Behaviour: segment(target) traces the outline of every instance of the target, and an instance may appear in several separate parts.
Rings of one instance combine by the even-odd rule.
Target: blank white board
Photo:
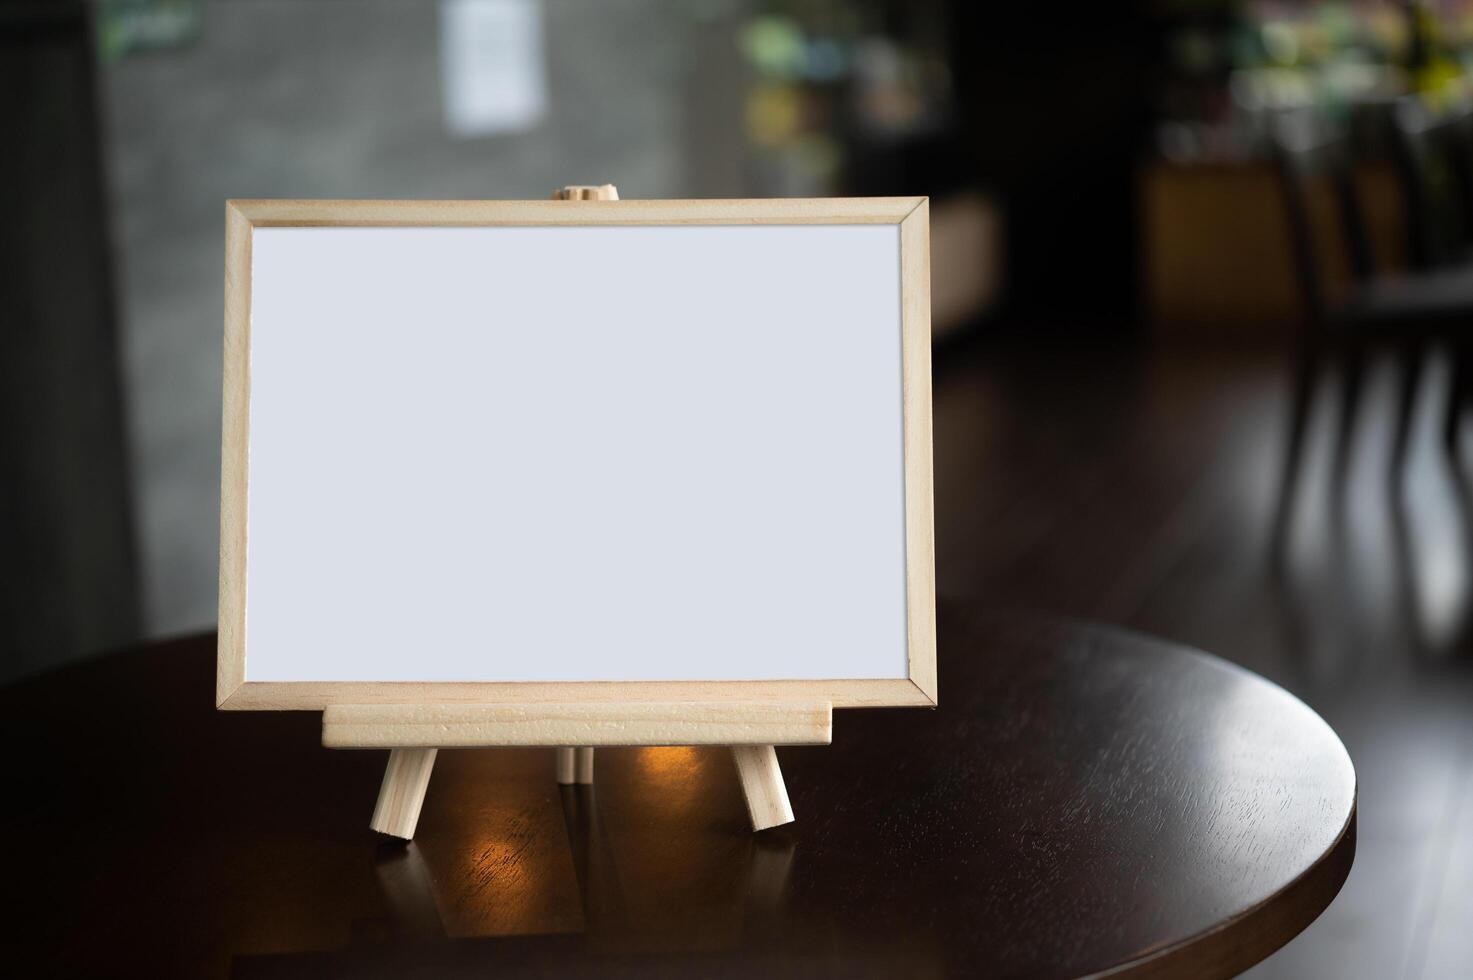
[[[312,689],[312,703],[359,699],[376,684],[458,685],[613,682],[905,682],[912,677],[913,575],[908,576],[905,329],[901,219],[889,222],[376,224],[252,223],[244,274],[248,274],[243,499],[232,500],[229,472],[222,494],[222,676],[228,668],[226,615],[239,616],[240,685],[275,692]],[[227,364],[227,472],[233,464],[231,374]],[[238,518],[245,554],[226,558]],[[545,204],[564,215],[590,204]]]

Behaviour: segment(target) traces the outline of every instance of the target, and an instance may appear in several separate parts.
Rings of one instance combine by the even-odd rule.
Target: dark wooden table
[[[940,709],[839,712],[831,748],[779,749],[798,823],[750,834],[728,752],[685,748],[600,751],[596,786],[575,790],[555,785],[549,749],[442,752],[414,844],[396,844],[367,830],[385,753],[322,750],[318,714],[215,712],[213,636],[192,637],[98,659],[0,691],[0,724],[19,775],[3,808],[11,900],[4,904],[8,974],[207,977],[472,976],[1070,976],[1112,970],[1135,976],[1229,976],[1266,956],[1308,925],[1336,895],[1354,859],[1356,774],[1337,736],[1306,706],[1260,678],[1199,653],[1125,632],[941,609]]]

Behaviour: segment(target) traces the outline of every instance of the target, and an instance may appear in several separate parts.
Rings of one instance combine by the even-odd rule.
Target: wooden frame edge
[[[251,259],[252,227],[248,214],[233,202],[226,202],[224,332],[223,357],[218,626],[216,705],[223,707],[245,683],[246,571],[249,444]]]
[[[230,199],[226,202],[225,325],[221,484],[219,611],[216,707],[231,710],[324,710],[329,703],[469,703],[517,698],[531,704],[573,700],[614,700],[600,694],[616,686],[622,698],[644,701],[830,699],[834,707],[933,707],[937,704],[932,449],[929,197],[794,199],[578,201],[575,209],[560,201],[383,201]],[[659,225],[784,224],[894,224],[900,233],[902,350],[903,449],[906,562],[907,678],[826,681],[494,682],[249,682],[245,676],[246,578],[250,368],[251,239],[254,227],[334,226]]]
[[[937,702],[934,528],[934,491],[932,414],[929,199],[923,197],[900,223],[900,247],[902,298],[902,374],[907,646],[908,676],[933,707]]]
[[[230,200],[227,206],[243,215],[252,227],[349,226],[353,227],[396,226],[634,225],[843,224],[900,224],[928,199],[915,197],[882,198],[814,198],[567,201],[533,200]]]
[[[718,702],[776,703],[796,701],[824,701],[836,708],[873,707],[934,707],[934,699],[911,679],[898,678],[821,681],[611,681],[547,682],[390,682],[368,681],[297,682],[243,681],[217,705],[224,710],[324,710],[330,705],[467,705],[513,702],[523,705],[585,703],[685,703]]]

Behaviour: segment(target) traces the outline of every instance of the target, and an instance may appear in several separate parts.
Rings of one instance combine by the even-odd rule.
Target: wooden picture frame
[[[247,710],[323,710],[332,705],[417,704],[695,702],[759,702],[828,701],[836,707],[881,706],[933,706],[936,702],[928,199],[911,197],[848,199],[584,201],[228,201],[226,207],[223,430],[222,440],[217,707]],[[721,681],[405,682],[248,681],[246,669],[246,591],[251,373],[251,263],[253,230],[266,227],[533,226],[566,225],[691,225],[889,224],[899,226],[900,243],[906,630],[908,677],[890,679]]]

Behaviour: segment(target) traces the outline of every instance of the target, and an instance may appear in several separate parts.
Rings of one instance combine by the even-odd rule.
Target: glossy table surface
[[[1356,774],[1337,736],[1306,706],[1257,676],[1200,653],[1118,630],[941,607],[939,708],[837,712],[832,747],[778,749],[798,822],[750,834],[728,751],[683,748],[599,750],[594,787],[558,788],[550,749],[442,751],[414,844],[397,844],[366,829],[387,753],[321,749],[319,714],[218,712],[213,709],[213,636],[190,637],[105,657],[0,690],[0,722],[20,772],[2,812],[16,901],[5,914],[16,974],[279,977],[544,975],[551,976],[1073,976],[1113,970],[1136,976],[1229,976],[1261,959],[1306,927],[1335,896],[1354,858]]]

